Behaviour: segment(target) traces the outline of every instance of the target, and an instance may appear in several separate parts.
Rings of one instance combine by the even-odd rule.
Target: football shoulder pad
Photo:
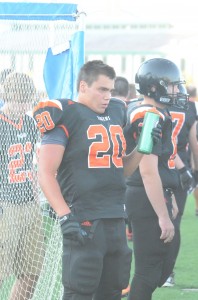
[[[109,106],[112,107],[117,107],[121,109],[126,109],[126,102],[123,100],[116,98],[112,97],[110,100]]]
[[[127,105],[126,107],[126,102],[120,99],[112,97],[109,103],[108,110],[112,112],[111,113],[115,116],[117,116],[118,120],[120,118],[122,120],[123,124],[122,126],[125,126],[126,122],[126,111]]]
[[[163,113],[154,107],[145,105],[140,105],[135,107],[132,105],[131,107],[129,104],[127,112],[127,122],[128,124],[132,124],[139,120],[139,122],[142,122],[147,111],[148,112],[152,112],[158,114],[163,121],[165,120],[165,117]]]
[[[41,133],[44,133],[53,129],[58,125],[61,125],[63,121],[65,113],[66,113],[70,105],[75,103],[74,101],[67,99],[58,99],[52,100],[46,99],[48,100],[43,100],[38,103],[34,108],[33,112],[33,116]]]

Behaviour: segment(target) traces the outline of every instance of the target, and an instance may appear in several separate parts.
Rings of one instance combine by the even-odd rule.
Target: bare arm
[[[168,211],[166,206],[161,179],[158,170],[158,158],[156,155],[150,154],[152,155],[144,155],[140,163],[140,171],[146,192],[150,202],[152,206],[158,217],[159,223],[159,225],[161,229],[161,234],[160,239],[164,239],[164,242],[168,242],[171,241],[174,235],[174,227],[169,217]]]
[[[41,145],[39,156],[38,171],[39,183],[41,188],[50,204],[55,211],[60,217],[71,212],[63,197],[58,183],[56,179],[56,174],[62,160],[65,148],[61,145],[46,144],[48,145]]]
[[[138,152],[137,149],[138,146],[136,146],[133,151],[129,154],[123,157],[124,174],[125,176],[129,176],[133,174],[133,173],[137,168],[144,154]],[[158,143],[161,138],[161,133],[162,133],[160,124],[158,124],[157,127],[153,128],[152,134],[154,143]]]
[[[133,174],[133,173],[137,168],[138,167],[141,160],[143,156],[143,154],[142,154],[137,151],[137,146],[131,153],[123,157],[123,161],[124,173],[125,176],[129,176]]]

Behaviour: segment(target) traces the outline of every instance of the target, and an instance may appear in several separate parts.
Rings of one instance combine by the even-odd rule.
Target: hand
[[[161,229],[161,234],[160,239],[164,240],[164,243],[171,242],[175,234],[175,231],[174,226],[169,217],[167,218],[159,218],[159,225]]]
[[[178,170],[179,172],[180,182],[183,190],[191,190],[193,186],[193,177],[190,171],[184,166],[184,167]]]
[[[156,127],[153,128],[151,134],[153,139],[153,143],[155,144],[159,142],[161,140],[162,136],[162,128],[160,123],[158,122],[156,126]],[[139,123],[138,128],[138,136],[137,134],[138,138],[139,138],[139,137],[141,133],[142,128],[142,124],[140,125]],[[138,139],[136,140],[138,141]]]
[[[179,211],[178,207],[174,194],[172,196],[172,216],[173,220],[176,219],[177,216]]]
[[[153,143],[156,144],[161,140],[162,136],[162,128],[160,124],[161,123],[157,123],[157,126],[153,128],[152,133],[151,132],[153,139]]]
[[[68,239],[73,240],[79,242],[79,244],[83,245],[85,243],[85,239],[87,236],[87,232],[82,229],[74,216],[75,215],[69,214],[65,215],[59,219],[61,227],[62,234]]]

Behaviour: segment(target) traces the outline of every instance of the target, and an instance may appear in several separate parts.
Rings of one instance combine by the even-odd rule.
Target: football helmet
[[[182,78],[181,73],[177,66],[171,61],[167,59],[161,58],[153,58],[142,63],[138,70],[136,74],[135,79],[136,88],[139,93],[147,96],[154,99],[157,102],[167,105],[174,105],[180,108],[187,108],[187,104],[189,99],[185,86],[185,82]]]

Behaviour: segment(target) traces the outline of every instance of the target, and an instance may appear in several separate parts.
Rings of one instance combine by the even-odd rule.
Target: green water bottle
[[[153,146],[153,142],[152,131],[157,125],[159,121],[159,114],[156,113],[152,111],[147,111],[144,117],[143,124],[139,139],[137,147],[138,152],[146,154],[150,154],[152,152]]]

